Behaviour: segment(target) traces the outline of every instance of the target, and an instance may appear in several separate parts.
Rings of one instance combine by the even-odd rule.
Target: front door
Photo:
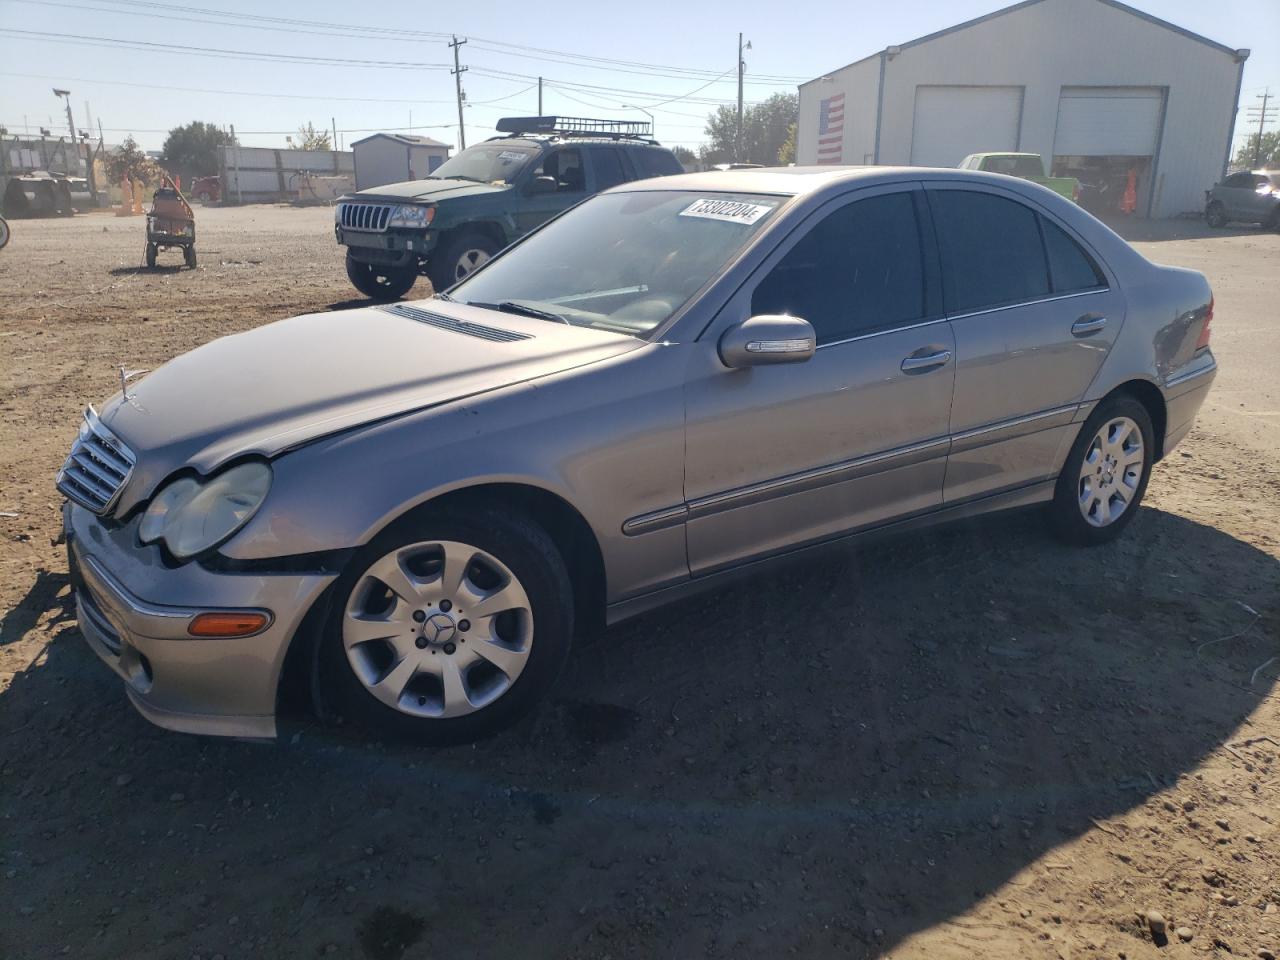
[[[686,481],[688,551],[692,573],[698,575],[760,555],[775,553],[899,516],[937,507],[941,502],[954,371],[952,334],[941,313],[933,260],[921,247],[918,216],[924,199],[920,188],[903,185],[860,191],[814,212],[750,277],[699,341],[687,386]],[[719,360],[716,341],[727,326],[760,314],[787,314],[807,319],[816,330],[818,349],[807,363],[728,370]]]
[[[526,176],[522,186],[522,193],[516,216],[516,222],[520,235],[524,235],[557,214],[588,196],[583,151],[577,147],[558,147],[547,151]],[[555,192],[529,193],[530,187],[534,179],[545,176],[556,180]]]
[[[945,500],[950,503],[1046,479],[1055,472],[1059,451],[1080,427],[1074,421],[1079,403],[1104,361],[1124,320],[1124,302],[1082,242],[1051,216],[997,190],[939,184],[931,185],[928,196],[938,238],[946,305],[956,342],[956,378],[950,425],[952,448],[947,469]]]

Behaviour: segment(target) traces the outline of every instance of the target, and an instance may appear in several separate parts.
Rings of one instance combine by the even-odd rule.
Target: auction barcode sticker
[[[753,224],[773,210],[772,206],[733,200],[703,198],[697,200],[687,208],[680,212],[679,216],[686,216],[740,223],[748,225]]]

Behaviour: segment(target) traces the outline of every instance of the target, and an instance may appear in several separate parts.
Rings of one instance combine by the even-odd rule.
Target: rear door
[[[928,197],[938,236],[945,303],[956,341],[955,393],[950,422],[952,444],[943,499],[949,503],[1044,479],[1054,474],[1059,445],[1078,428],[1072,424],[1079,403],[1110,350],[1124,318],[1123,301],[1094,256],[1066,226],[1004,191],[966,184],[931,184]]]
[[[1252,174],[1245,172],[1228,176],[1215,191],[1215,195],[1222,203],[1230,220],[1245,220],[1249,219],[1254,181]]]

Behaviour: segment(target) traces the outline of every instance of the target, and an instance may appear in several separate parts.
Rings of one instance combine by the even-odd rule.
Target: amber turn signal
[[[248,636],[259,632],[265,628],[270,621],[269,615],[263,612],[247,611],[245,612],[212,612],[202,613],[193,618],[188,627],[188,632],[191,636],[211,638],[231,638]]]

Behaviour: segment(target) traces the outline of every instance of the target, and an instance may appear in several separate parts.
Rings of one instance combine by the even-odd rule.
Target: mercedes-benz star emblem
[[[423,635],[432,644],[442,644],[452,640],[456,632],[455,622],[448,615],[441,613],[437,613],[428,619],[423,626]]]

